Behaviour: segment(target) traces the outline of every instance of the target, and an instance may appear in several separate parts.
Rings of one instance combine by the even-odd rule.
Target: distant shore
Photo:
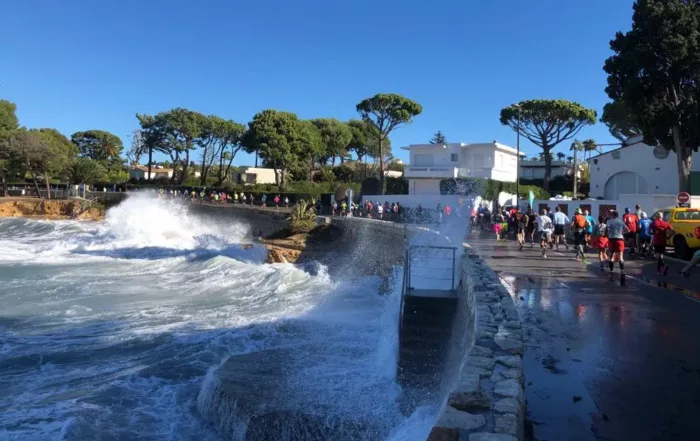
[[[104,220],[105,210],[101,207],[93,207],[85,209],[81,208],[80,201],[68,200],[63,200],[43,199],[28,197],[0,197],[0,218],[20,217],[22,218],[46,220],[84,220],[99,221]]]

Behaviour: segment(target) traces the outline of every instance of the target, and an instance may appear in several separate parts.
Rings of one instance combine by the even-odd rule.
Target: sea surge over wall
[[[397,266],[388,291],[380,277],[344,271],[333,277],[323,264],[311,270],[287,264],[265,264],[266,249],[250,243],[249,227],[234,220],[202,216],[173,201],[134,196],[108,211],[105,222],[54,221],[0,219],[0,387],[0,439],[25,440],[49,439],[248,440],[259,439],[424,440],[433,424],[439,402],[417,399],[408,407],[396,379],[397,323],[400,298],[401,267]]]

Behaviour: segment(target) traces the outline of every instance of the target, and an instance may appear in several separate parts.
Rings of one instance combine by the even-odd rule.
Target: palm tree
[[[572,163],[574,158],[572,157],[574,156],[567,156],[567,158],[566,158],[569,163]]]
[[[563,161],[566,155],[565,154],[561,152],[557,152],[556,156],[559,161]]]
[[[584,153],[584,161],[586,160],[586,156],[591,157],[592,152],[597,150],[598,148],[597,144],[596,144],[595,140],[591,139],[586,139],[588,140],[583,141],[582,145]]]

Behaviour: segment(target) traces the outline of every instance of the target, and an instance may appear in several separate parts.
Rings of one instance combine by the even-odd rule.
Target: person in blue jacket
[[[583,211],[584,216],[588,223],[585,232],[584,251],[587,252],[591,237],[593,233],[596,222],[594,218],[590,214],[588,210]]]
[[[651,244],[652,236],[651,230],[652,220],[647,217],[646,213],[642,212],[641,217],[638,223],[639,239],[639,244],[641,251],[643,257],[649,253],[651,249],[650,244]]]

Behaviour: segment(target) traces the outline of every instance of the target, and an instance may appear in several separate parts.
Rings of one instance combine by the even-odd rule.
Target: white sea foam
[[[244,250],[247,228],[234,222],[223,223],[191,215],[186,207],[169,201],[136,196],[109,211],[104,223],[0,219],[0,339],[3,343],[0,349],[0,439],[26,440],[49,439],[73,440],[92,439],[216,440],[220,437],[201,421],[194,408],[206,375],[228,357],[274,348],[303,348],[313,344],[320,355],[316,364],[286,379],[293,392],[279,401],[327,409],[335,414],[374,419],[399,431],[396,439],[411,439],[408,433],[429,419],[429,411],[412,416],[406,426],[395,402],[401,392],[395,381],[396,324],[399,299],[397,290],[383,296],[377,295],[381,281],[374,277],[334,281],[322,265],[313,275],[289,264],[263,264],[264,250],[259,247]]]

